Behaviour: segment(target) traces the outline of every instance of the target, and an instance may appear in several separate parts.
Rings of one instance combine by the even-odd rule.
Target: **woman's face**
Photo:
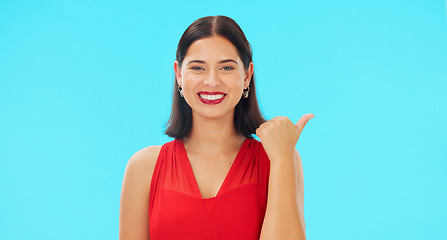
[[[182,87],[185,100],[192,109],[194,115],[198,115],[209,118],[233,117],[235,107],[242,97],[243,89],[248,86],[253,72],[253,66],[252,62],[246,71],[237,51],[237,50],[231,42],[225,38],[220,36],[214,36],[195,41],[189,48],[181,66],[179,66],[177,60],[174,64],[175,71],[178,85]]]

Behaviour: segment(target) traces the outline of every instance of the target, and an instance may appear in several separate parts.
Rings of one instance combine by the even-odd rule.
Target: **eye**
[[[194,66],[194,67],[189,68],[196,71],[198,71],[205,70],[203,68],[198,66]]]
[[[221,68],[224,70],[229,71],[235,69],[233,67],[229,66],[225,66]]]

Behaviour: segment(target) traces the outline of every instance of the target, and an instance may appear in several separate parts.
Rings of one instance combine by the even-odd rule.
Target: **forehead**
[[[189,60],[198,59],[208,61],[218,61],[224,59],[228,59],[230,58],[240,62],[240,59],[236,47],[227,39],[223,37],[218,36],[211,37],[200,39],[191,44],[189,48],[185,57],[185,60]]]

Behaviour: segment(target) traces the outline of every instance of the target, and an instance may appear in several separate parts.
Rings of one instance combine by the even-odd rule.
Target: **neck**
[[[218,119],[207,119],[193,114],[193,122],[191,131],[189,135],[183,139],[185,146],[188,146],[189,150],[193,152],[200,149],[201,152],[205,151],[209,153],[233,151],[235,149],[239,149],[245,139],[245,137],[238,132],[234,124],[234,115],[230,114]]]

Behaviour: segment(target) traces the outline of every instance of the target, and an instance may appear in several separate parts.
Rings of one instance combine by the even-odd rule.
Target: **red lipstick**
[[[218,104],[222,102],[225,98],[226,94],[222,92],[216,92],[200,91],[197,95],[201,102],[205,104]]]

